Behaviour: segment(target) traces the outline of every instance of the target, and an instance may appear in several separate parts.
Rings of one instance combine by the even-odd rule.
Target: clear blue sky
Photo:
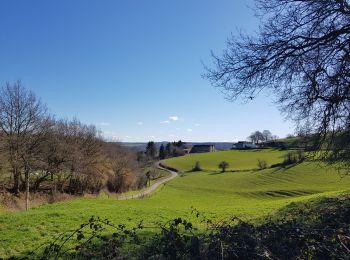
[[[210,65],[210,49],[219,54],[224,49],[226,40],[231,33],[235,34],[239,30],[254,32],[258,23],[248,5],[252,6],[252,1],[244,0],[175,0],[171,1],[157,0],[142,1],[118,0],[93,1],[89,0],[31,1],[5,0],[0,2],[0,33],[1,37],[0,60],[0,83],[20,79],[25,87],[32,89],[58,117],[70,118],[75,116],[85,123],[95,124],[103,131],[105,136],[123,141],[172,140],[181,139],[187,141],[235,141],[245,139],[252,131],[267,129],[281,137],[293,132],[292,124],[283,118],[268,95],[264,95],[248,104],[227,102],[222,94],[200,76],[204,71],[201,61]]]

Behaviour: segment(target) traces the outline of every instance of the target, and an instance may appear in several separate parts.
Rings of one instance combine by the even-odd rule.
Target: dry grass
[[[0,191],[0,203],[3,211],[13,212],[24,211],[25,209],[25,197],[24,193],[20,193],[16,196],[6,191]],[[45,193],[30,193],[30,208],[36,208],[43,205],[62,201],[71,200],[77,197],[68,194],[56,193],[54,195]]]

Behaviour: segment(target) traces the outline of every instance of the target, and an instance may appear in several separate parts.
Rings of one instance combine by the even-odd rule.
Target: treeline
[[[74,195],[80,195],[86,193],[98,193],[104,189],[113,192],[121,192],[144,185],[143,176],[136,174],[139,172],[136,154],[120,145],[105,142],[97,128],[92,125],[86,125],[75,119],[71,120],[57,119],[49,113],[45,105],[36,97],[34,93],[24,88],[19,81],[13,84],[7,83],[0,91],[0,190],[7,191],[14,195],[25,194],[25,206],[28,210],[30,192],[48,192],[53,195],[57,193],[66,193]]]
[[[279,139],[278,138],[277,136],[272,134],[269,130],[263,130],[262,132],[258,131],[253,132],[250,136],[247,137],[247,139],[254,143],[258,144],[263,142],[267,142],[275,140]]]
[[[186,145],[186,143],[185,143],[180,140],[176,142],[170,142],[165,145],[162,143],[158,150],[156,143],[150,140],[147,144],[146,149],[144,152],[140,152],[138,156],[139,160],[142,161],[161,159],[163,159],[185,155]]]

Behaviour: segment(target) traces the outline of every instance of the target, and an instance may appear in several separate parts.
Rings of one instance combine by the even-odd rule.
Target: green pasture
[[[256,169],[256,159],[264,159],[270,164],[281,162],[285,152],[274,150],[232,151],[193,155],[166,160],[164,163],[184,171],[180,176],[158,189],[152,196],[148,198],[125,201],[119,201],[112,197],[102,196],[94,198],[83,198],[46,205],[24,212],[13,213],[9,212],[0,212],[0,257],[6,257],[24,254],[29,251],[52,239],[63,231],[75,229],[92,215],[110,219],[113,223],[118,224],[122,223],[130,226],[137,225],[141,220],[149,229],[145,229],[151,232],[157,222],[165,222],[176,217],[184,217],[193,221],[197,221],[190,208],[194,207],[205,215],[218,221],[234,216],[253,221],[267,215],[275,212],[290,203],[326,196],[335,196],[341,193],[345,193],[350,187],[350,177],[321,164],[307,162],[287,168],[276,168],[261,170],[219,173],[216,164],[221,160],[227,160],[230,164],[232,170]],[[200,172],[187,172],[198,159],[206,171]]]
[[[184,172],[191,171],[197,161],[200,162],[201,168],[208,171],[218,171],[218,164],[222,161],[226,161],[230,164],[228,170],[248,170],[258,168],[257,164],[259,160],[265,160],[269,166],[270,165],[282,162],[284,155],[289,151],[283,151],[272,149],[256,149],[252,150],[233,150],[216,152],[210,153],[206,153],[190,154],[185,156],[164,160],[164,164],[178,169]]]

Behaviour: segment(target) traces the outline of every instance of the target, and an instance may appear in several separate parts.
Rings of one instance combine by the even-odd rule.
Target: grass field
[[[258,159],[266,161],[268,165],[279,163],[283,161],[283,157],[288,151],[283,151],[270,149],[266,149],[262,150],[257,149],[255,150],[234,150],[218,152],[211,153],[207,153],[191,154],[186,156],[168,159],[163,161],[167,165],[176,168],[184,172],[191,171],[196,162],[199,161],[201,166],[203,170],[212,171],[218,171],[218,164],[222,161],[226,161],[230,164],[228,170],[242,170],[253,169],[257,168]]]
[[[5,257],[22,254],[44,243],[63,231],[76,228],[83,222],[93,215],[108,219],[117,224],[122,223],[133,226],[143,219],[146,226],[154,226],[154,223],[159,221],[163,222],[176,217],[183,217],[195,220],[191,213],[191,206],[210,217],[214,217],[219,220],[232,216],[238,216],[246,220],[252,220],[272,213],[291,202],[296,202],[323,196],[333,196],[349,190],[350,184],[350,177],[341,175],[335,170],[321,166],[315,163],[305,163],[286,169],[268,169],[260,171],[253,171],[218,173],[216,166],[219,160],[227,160],[231,165],[232,169],[255,169],[257,158],[265,159],[269,164],[281,162],[284,152],[269,150],[261,151],[231,151],[208,154],[192,155],[166,160],[164,163],[180,169],[185,172],[191,169],[195,161],[200,160],[205,172],[185,173],[158,190],[149,198],[126,201],[120,201],[104,196],[96,198],[84,198],[47,205],[26,212],[10,213],[0,213],[0,256]]]

